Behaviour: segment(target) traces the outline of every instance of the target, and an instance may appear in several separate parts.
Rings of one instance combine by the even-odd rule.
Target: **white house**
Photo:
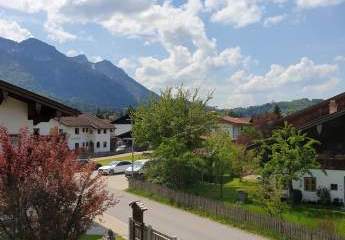
[[[42,135],[47,135],[52,129],[57,128],[61,134],[65,134],[69,148],[73,150],[76,149],[83,149],[90,153],[101,153],[110,152],[111,136],[115,129],[114,125],[105,120],[99,118],[91,114],[85,113],[75,117],[63,117],[59,119],[53,119],[46,123],[41,123],[34,127]]]
[[[288,116],[282,119],[281,123],[286,121],[292,124],[312,138],[318,140],[321,144],[317,146],[317,159],[320,164],[320,169],[310,169],[310,173],[304,175],[298,180],[293,182],[293,187],[302,191],[303,201],[318,201],[317,190],[323,188],[328,189],[332,201],[345,203],[345,127],[345,93],[343,93],[313,106]]]
[[[0,80],[0,126],[6,128],[11,135],[17,135],[22,128],[27,128],[32,134],[33,130],[33,126],[38,123],[48,121],[53,118],[57,117],[57,118],[65,116],[74,116],[79,114],[78,110],[74,109],[48,98],[34,93],[4,81]]]
[[[229,133],[229,136],[230,134],[232,140],[237,140],[239,135],[241,134],[241,132],[245,126],[249,126],[251,125],[250,120],[250,118],[241,118],[226,116],[222,117],[219,120],[218,126],[222,129]]]

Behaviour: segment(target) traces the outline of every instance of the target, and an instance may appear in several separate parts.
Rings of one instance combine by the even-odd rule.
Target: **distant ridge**
[[[146,88],[127,75],[122,69],[117,67],[107,60],[95,63],[89,62],[85,55],[80,55],[73,57],[69,57],[60,52],[53,46],[34,38],[30,38],[18,43],[14,41],[0,37],[0,79],[7,81],[11,83],[53,98],[84,111],[94,111],[99,108],[102,109],[122,109],[131,105],[135,106],[143,102],[147,101],[149,97],[157,95]]]
[[[261,105],[245,107],[244,109],[243,107],[235,108],[230,110],[231,114],[243,117],[246,117],[258,115],[268,112],[272,112],[275,105],[278,105],[283,115],[287,115],[294,112],[301,110],[305,108],[316,104],[324,100],[322,99],[315,99],[301,98],[303,99],[299,99],[290,101],[284,101],[268,103]]]

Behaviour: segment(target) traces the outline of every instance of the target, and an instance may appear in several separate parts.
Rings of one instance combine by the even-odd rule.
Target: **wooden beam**
[[[6,101],[6,99],[8,96],[8,92],[1,89],[0,90],[0,106],[5,99]]]
[[[0,89],[0,106],[4,100],[4,95],[3,90]]]

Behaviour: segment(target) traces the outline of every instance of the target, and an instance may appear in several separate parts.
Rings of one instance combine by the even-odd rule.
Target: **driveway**
[[[212,221],[206,218],[201,217],[179,209],[175,208],[135,195],[128,193],[124,191],[128,185],[126,178],[122,175],[108,176],[107,179],[108,188],[119,200],[118,204],[106,212],[105,217],[105,221],[112,221],[114,228],[120,229],[119,233],[128,237],[128,219],[131,215],[131,211],[129,207],[130,202],[138,200],[142,201],[148,209],[145,213],[144,219],[145,223],[151,225],[157,230],[172,236],[175,236],[182,240],[236,240],[264,240],[266,238],[226,225]]]

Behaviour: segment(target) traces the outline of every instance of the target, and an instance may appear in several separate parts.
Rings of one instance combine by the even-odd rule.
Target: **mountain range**
[[[127,75],[126,72],[114,65],[109,61],[105,60],[95,63],[89,62],[85,55],[80,55],[73,57],[69,57],[60,52],[54,47],[46,43],[34,38],[30,38],[21,42],[17,42],[0,37],[0,79],[30,90],[50,97],[63,102],[67,104],[78,108],[83,111],[93,111],[99,108],[103,109],[116,110],[125,108],[129,106],[135,106],[142,102],[146,101],[150,96],[156,96],[156,94],[146,88]]]
[[[261,105],[245,107],[246,108],[242,107],[231,109],[226,112],[230,112],[230,115],[244,117],[248,117],[262,114],[268,112],[272,112],[274,108],[276,105],[280,107],[281,112],[284,116],[297,111],[301,110],[305,108],[316,104],[324,100],[320,99],[315,99],[301,98],[303,99],[298,99],[290,101],[284,101],[268,103]]]

